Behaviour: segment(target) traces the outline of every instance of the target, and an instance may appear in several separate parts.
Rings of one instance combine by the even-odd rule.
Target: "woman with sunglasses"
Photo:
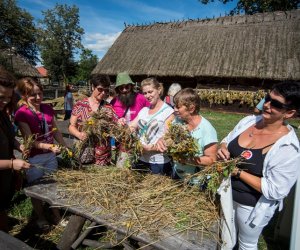
[[[8,230],[8,217],[6,212],[10,205],[10,203],[14,193],[14,180],[13,182],[14,171],[19,171],[23,169],[30,169],[30,164],[20,159],[15,159],[13,150],[16,149],[21,152],[23,152],[24,148],[15,138],[14,128],[11,122],[7,113],[7,107],[11,104],[15,85],[15,78],[0,65],[0,230],[7,232]]]
[[[241,157],[242,161],[233,171],[231,179],[233,203],[233,213],[227,217],[227,222],[234,220],[235,228],[238,238],[239,249],[257,249],[257,243],[262,230],[268,223],[277,208],[282,209],[283,201],[296,181],[299,174],[300,150],[299,141],[293,127],[287,124],[287,120],[295,116],[300,107],[300,84],[295,82],[284,82],[274,86],[270,93],[265,96],[262,114],[258,116],[249,116],[241,120],[222,142],[218,154],[219,160],[226,160],[237,157]]]
[[[105,101],[109,92],[110,81],[108,76],[98,75],[93,75],[90,81],[92,87],[92,91],[91,96],[78,101],[73,108],[70,120],[69,130],[70,134],[74,135],[78,139],[82,141],[87,138],[87,134],[83,131],[81,131],[81,123],[87,120],[91,117],[93,112],[97,112],[99,109],[104,108],[111,114],[112,119],[117,120],[116,116],[110,104]],[[94,163],[101,166],[110,164],[111,156],[110,146],[107,140],[102,140],[101,144],[95,145]]]

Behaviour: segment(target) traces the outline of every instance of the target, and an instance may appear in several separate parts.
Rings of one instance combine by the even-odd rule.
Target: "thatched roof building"
[[[300,9],[287,12],[278,12],[250,15],[221,17],[216,19],[196,20],[162,23],[156,23],[149,25],[141,25],[127,26],[91,74],[105,74],[113,76],[122,71],[127,71],[138,81],[147,76],[156,76],[164,82],[177,81],[189,82],[193,84],[213,79],[217,82],[235,81],[235,83],[251,82],[255,85],[263,81],[282,80],[300,80]]]
[[[27,77],[25,76],[32,77],[37,77],[37,78],[41,77],[41,76],[36,68],[28,62],[25,58],[18,54],[14,51],[9,49],[0,49],[0,64],[3,64],[4,67],[13,72],[16,76],[21,77]]]

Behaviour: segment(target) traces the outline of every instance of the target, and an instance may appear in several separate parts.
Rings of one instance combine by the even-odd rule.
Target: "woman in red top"
[[[77,138],[82,141],[87,138],[87,134],[83,131],[81,131],[81,123],[87,120],[91,117],[93,112],[97,112],[100,108],[104,108],[108,110],[112,115],[112,119],[117,120],[117,116],[113,110],[112,106],[105,101],[109,92],[110,82],[108,76],[94,75],[90,81],[92,88],[92,92],[91,96],[77,102],[73,108],[70,120],[69,132]],[[111,149],[109,144],[109,140],[103,140],[101,143],[95,146],[95,164],[101,166],[109,164],[111,159]]]

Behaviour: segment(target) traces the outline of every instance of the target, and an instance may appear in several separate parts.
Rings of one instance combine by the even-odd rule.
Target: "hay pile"
[[[186,185],[182,183],[176,182],[167,177],[158,175],[142,174],[131,170],[112,167],[89,167],[81,171],[69,170],[61,170],[56,173],[55,178],[58,183],[58,195],[67,200],[70,205],[81,207],[93,214],[107,217],[107,221],[126,230],[132,234],[145,233],[156,239],[160,237],[159,231],[165,229],[171,229],[176,232],[193,231],[210,234],[217,242],[218,234],[214,224],[218,221],[218,208],[212,201],[208,200],[204,193],[199,192],[199,188]]]

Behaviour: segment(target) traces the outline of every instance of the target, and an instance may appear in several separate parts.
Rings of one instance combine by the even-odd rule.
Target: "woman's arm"
[[[240,179],[240,180],[244,182],[253,188],[257,191],[261,193],[262,193],[261,186],[261,178],[253,175],[241,169],[237,168],[232,172],[232,176],[233,176]]]
[[[59,153],[60,151],[59,147],[56,145],[42,142],[38,141],[34,141],[33,146],[38,149],[49,150],[53,152],[54,153]],[[28,124],[23,122],[19,122],[19,128],[21,132],[24,139],[25,139],[32,135],[32,133]]]
[[[23,160],[19,159],[12,159],[8,160],[0,160],[0,170],[8,169],[17,170],[26,169],[30,168],[31,165]]]
[[[80,132],[77,127],[77,116],[71,115],[69,129],[70,134],[74,136],[80,140],[84,140],[88,137],[87,136],[85,132]]]
[[[217,143],[213,143],[206,145],[204,148],[203,155],[198,157],[194,157],[191,162],[194,165],[208,166],[212,164],[216,161],[217,157]]]
[[[152,150],[157,151],[162,153],[166,151],[167,150],[167,146],[164,140],[164,139],[163,135],[154,145],[151,145],[151,149],[149,150]],[[174,114],[171,114],[166,120],[164,124],[165,126],[165,131],[164,135],[169,129],[170,125],[175,118]]]

